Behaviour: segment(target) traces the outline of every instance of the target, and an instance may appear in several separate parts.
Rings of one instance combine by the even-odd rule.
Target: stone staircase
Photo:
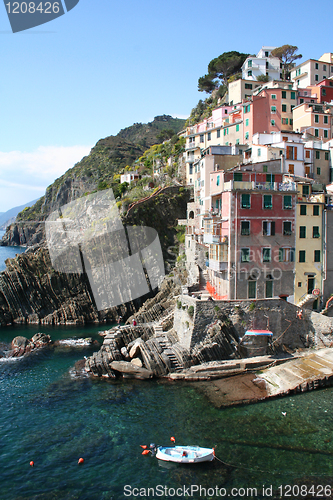
[[[308,309],[312,309],[313,305],[313,304],[318,297],[312,294],[308,294],[296,305],[300,308]]]

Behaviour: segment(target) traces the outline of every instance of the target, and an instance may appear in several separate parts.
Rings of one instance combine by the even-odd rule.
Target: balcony
[[[224,271],[228,269],[228,263],[226,260],[225,262],[209,259],[209,268],[215,271]]]
[[[273,182],[275,183],[260,183],[252,181],[234,181],[233,180],[224,183],[224,191],[243,190],[249,190],[254,191],[258,190],[265,191],[269,191],[296,192],[297,190],[296,183],[292,182],[284,183]]]
[[[217,231],[212,233],[206,232],[204,232],[203,238],[203,242],[206,244],[220,244],[227,245],[228,243],[228,237],[224,235],[219,234],[219,231]]]
[[[192,143],[189,143],[185,145],[185,149],[186,151],[189,150],[193,150],[199,148],[199,144],[194,142],[190,142]]]

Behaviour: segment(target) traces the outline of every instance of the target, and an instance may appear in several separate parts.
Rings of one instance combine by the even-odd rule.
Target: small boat
[[[159,446],[156,450],[156,458],[165,461],[180,463],[196,463],[210,461],[214,460],[215,456],[214,448],[204,448],[197,446],[181,446],[165,447]]]

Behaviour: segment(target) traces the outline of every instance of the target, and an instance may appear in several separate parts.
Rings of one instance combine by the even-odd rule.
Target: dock
[[[231,406],[241,404],[253,403],[271,398],[300,393],[309,391],[324,387],[333,386],[333,348],[323,348],[305,351],[293,358],[272,366],[249,370],[245,373],[239,373],[227,378],[212,379],[208,381],[198,382],[198,387],[216,407]],[[250,362],[247,367],[250,368]]]

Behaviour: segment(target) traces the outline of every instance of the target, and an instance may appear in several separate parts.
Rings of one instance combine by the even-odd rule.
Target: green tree
[[[279,58],[282,64],[282,80],[290,79],[290,72],[293,66],[294,61],[303,57],[301,54],[296,54],[299,47],[286,44],[280,47],[278,47],[272,50],[271,56]]]
[[[259,75],[257,78],[257,81],[262,82],[268,82],[269,80],[269,76],[267,75],[261,74],[263,75]]]
[[[208,74],[205,75],[198,80],[198,87],[199,91],[203,91],[210,93],[222,84],[227,86],[229,77],[234,74],[239,72],[248,54],[240,53],[236,51],[228,51],[230,52],[225,52],[216,58],[210,61],[208,65]]]

